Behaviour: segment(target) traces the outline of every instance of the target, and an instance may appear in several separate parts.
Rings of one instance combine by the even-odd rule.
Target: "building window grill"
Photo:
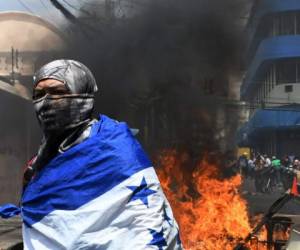
[[[289,93],[293,92],[293,85],[285,85],[285,93]]]
[[[298,78],[299,78],[297,75],[297,66],[298,62],[293,60],[289,61],[281,61],[277,62],[277,66],[278,70],[276,72],[277,75],[276,76],[277,82],[275,83],[279,84],[292,83],[296,83]]]
[[[260,24],[256,33],[256,43],[255,41],[256,46],[264,39],[270,37],[285,35],[299,35],[300,33],[300,12],[294,12],[291,11],[287,12],[283,12],[272,15],[266,16]]]
[[[275,62],[271,64],[263,77],[258,80],[257,86],[258,86],[256,91],[253,97],[255,101],[253,102],[259,103],[266,100],[270,95],[270,93],[275,86],[284,84],[285,85],[284,89],[286,93],[293,92],[293,84],[300,84],[300,57],[299,59],[295,59],[283,60]]]
[[[297,12],[286,12],[282,13],[276,14],[270,17],[272,20],[274,25],[270,26],[271,31],[267,32],[266,37],[268,33],[270,37],[271,36],[290,35],[300,34],[300,14]]]
[[[300,12],[297,12],[295,15],[295,19],[296,19],[295,24],[296,28],[295,26],[296,34],[300,34]]]

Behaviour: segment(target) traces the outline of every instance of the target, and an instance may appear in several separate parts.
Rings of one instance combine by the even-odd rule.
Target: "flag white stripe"
[[[163,235],[168,245],[168,249],[182,249],[180,245],[176,244],[176,236],[178,233],[178,227],[174,219],[168,203],[162,191],[154,169],[149,167],[133,175],[106,193],[87,203],[75,210],[70,211],[58,210],[53,211],[31,227],[23,226],[24,250],[42,250],[46,249],[57,250],[85,249],[126,250],[158,249],[158,247],[153,245],[148,245],[153,238],[149,230],[150,229],[160,232],[163,228]],[[147,196],[149,204],[148,207],[139,199],[129,200],[133,192],[128,186],[139,186],[144,177],[148,185],[147,188],[157,192]],[[170,223],[164,219],[164,215],[165,209],[172,220]]]

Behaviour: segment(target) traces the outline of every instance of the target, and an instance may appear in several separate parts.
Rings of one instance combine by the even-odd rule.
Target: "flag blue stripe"
[[[92,136],[83,142],[75,146],[64,153],[57,156],[46,166],[44,167],[28,186],[24,192],[22,198],[22,214],[24,222],[28,227],[39,221],[54,210],[74,210],[92,200],[102,195],[134,174],[150,166],[151,163],[138,142],[133,136],[125,123],[119,123],[101,114],[100,120],[93,127]]]
[[[20,208],[12,204],[6,204],[2,206],[0,206],[0,217],[3,218],[10,218],[15,216],[19,214],[20,214]]]

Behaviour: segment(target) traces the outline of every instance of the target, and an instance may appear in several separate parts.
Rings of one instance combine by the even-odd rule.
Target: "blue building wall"
[[[296,58],[300,57],[300,35],[292,35],[288,36],[281,36],[264,39],[260,44],[251,63],[248,67],[246,76],[241,87],[241,97],[247,99],[247,94],[255,87],[256,87],[259,82],[259,76],[263,74],[270,64],[271,63],[277,60],[285,59],[290,58]]]
[[[296,27],[294,34],[285,34],[285,31],[280,34],[273,34],[269,36],[263,36],[261,31],[270,30],[275,22],[275,17],[294,15],[298,18],[299,26],[300,26],[300,0],[262,0],[256,2],[254,6],[246,29],[248,34],[248,59],[247,70],[241,88],[241,99],[251,102],[263,81],[263,77],[270,68],[271,65],[279,61],[287,61],[293,59],[300,59],[300,28]],[[238,143],[242,146],[249,146],[258,151],[264,151],[264,153],[276,154],[283,157],[283,154],[300,155],[300,147],[296,147],[298,143],[300,144],[300,103],[295,103],[291,106],[285,106],[279,105],[268,109],[256,107],[248,123],[241,128],[238,134]]]
[[[255,38],[255,34],[259,25],[262,21],[265,16],[276,13],[283,12],[297,11],[300,10],[300,1],[298,0],[259,0],[255,6],[252,10],[251,17],[249,21],[247,26],[247,30],[249,34],[250,39],[250,43],[252,43],[254,38]]]

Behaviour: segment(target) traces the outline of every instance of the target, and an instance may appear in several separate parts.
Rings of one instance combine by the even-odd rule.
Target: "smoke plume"
[[[75,27],[71,24],[68,28],[77,29],[71,36],[69,49],[64,56],[82,61],[94,72],[100,88],[97,98],[97,111],[111,115],[119,119],[128,121],[131,126],[138,127],[141,131],[141,136],[144,142],[148,146],[158,147],[183,145],[202,149],[203,147],[217,149],[218,129],[223,118],[215,118],[224,111],[221,100],[228,98],[228,83],[230,75],[239,69],[241,50],[243,46],[242,30],[246,4],[246,0],[155,0],[134,2],[134,11],[125,5],[124,15],[128,17],[112,17],[115,13],[96,18],[87,18],[86,13],[103,13],[103,7],[96,8],[97,4],[90,3],[85,5],[80,20],[86,24],[81,27]],[[88,35],[81,33],[82,27],[94,26],[93,31],[88,31]]]

